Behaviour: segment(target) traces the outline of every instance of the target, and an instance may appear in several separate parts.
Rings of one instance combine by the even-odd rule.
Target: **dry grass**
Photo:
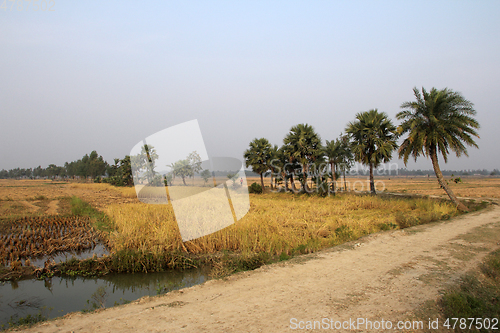
[[[156,252],[171,251],[186,251],[192,253],[212,253],[224,250],[243,252],[266,252],[272,254],[290,253],[302,247],[312,250],[334,245],[374,232],[395,227],[400,213],[423,222],[456,214],[455,208],[448,204],[425,199],[387,199],[370,196],[347,195],[325,198],[313,196],[296,196],[288,194],[270,193],[262,195],[250,195],[251,207],[249,213],[237,223],[217,232],[185,243],[181,240],[171,205],[148,205],[144,204],[112,205],[108,207],[106,212],[116,224],[117,232],[110,237],[115,250],[130,249],[137,249]]]

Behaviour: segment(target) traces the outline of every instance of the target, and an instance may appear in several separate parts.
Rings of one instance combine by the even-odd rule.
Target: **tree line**
[[[294,125],[285,137],[281,146],[273,145],[265,138],[255,138],[244,153],[245,165],[260,175],[262,189],[264,189],[263,174],[269,171],[271,175],[271,189],[279,182],[284,182],[286,191],[290,189],[294,192],[311,192],[308,183],[309,178],[317,183],[316,191],[335,191],[336,181],[340,173],[345,174],[352,166],[355,161],[369,167],[370,192],[375,195],[374,169],[392,159],[392,154],[396,151],[406,166],[410,156],[416,161],[421,155],[431,159],[434,173],[439,183],[459,210],[468,210],[457,198],[444,179],[438,160],[438,153],[447,163],[448,155],[453,152],[459,158],[462,154],[468,156],[466,146],[478,147],[474,140],[478,135],[479,124],[474,117],[476,113],[471,102],[467,100],[459,93],[446,88],[440,90],[433,88],[428,92],[423,87],[421,92],[414,87],[415,100],[402,103],[400,112],[395,117],[403,122],[396,127],[386,113],[374,109],[356,114],[355,119],[346,125],[345,132],[338,138],[323,144],[321,139],[312,126],[305,124]],[[301,189],[295,189],[295,177],[300,181]],[[405,136],[402,144],[398,146],[397,140]]]
[[[132,175],[130,165],[130,157],[127,156],[123,159],[114,159],[115,164],[109,165],[95,150],[89,154],[85,154],[81,159],[70,162],[66,162],[63,166],[59,166],[52,164],[45,168],[40,166],[33,168],[18,168],[7,170],[4,169],[0,171],[0,179],[5,179],[9,178],[16,179],[28,178],[33,179],[79,179],[90,180],[99,182],[103,181],[111,183],[115,185],[132,185]]]

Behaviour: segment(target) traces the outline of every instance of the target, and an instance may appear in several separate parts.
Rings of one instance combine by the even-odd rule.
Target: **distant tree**
[[[155,149],[152,145],[144,144],[141,148],[141,153],[140,157],[141,169],[144,170],[144,175],[148,182],[148,184],[153,184],[153,180],[154,180],[156,175],[155,170],[155,163],[158,158],[158,154],[157,154]]]
[[[200,175],[202,175],[200,176],[204,179],[205,185],[206,185],[208,181],[212,176],[212,175],[208,169],[206,169],[202,171]]]
[[[88,172],[88,174],[92,179],[96,179],[96,177],[105,175],[106,169],[108,165],[106,161],[105,162],[102,156],[100,156],[94,149],[89,156],[87,168]]]
[[[433,88],[428,92],[422,87],[422,94],[415,86],[413,90],[416,100],[403,103],[400,107],[404,110],[397,114],[397,119],[404,120],[399,129],[401,134],[409,134],[399,148],[399,156],[403,158],[406,165],[410,155],[416,160],[421,155],[430,157],[437,178],[440,185],[448,195],[452,202],[462,211],[467,211],[465,205],[459,201],[444,179],[438,161],[438,151],[442,155],[446,164],[450,149],[458,158],[463,154],[468,156],[466,145],[479,148],[472,137],[480,138],[476,131],[480,127],[478,122],[473,117],[476,113],[471,102],[467,100],[459,93],[446,88],[441,90]]]
[[[369,166],[370,172],[370,190],[372,194],[376,194],[374,182],[373,169],[377,167],[384,162],[389,162],[392,157],[392,153],[397,147],[397,133],[396,128],[392,123],[385,112],[379,112],[376,108],[368,111],[357,114],[354,122],[347,123],[346,132],[350,136],[352,150],[357,161],[361,163]]]
[[[201,164],[202,166],[202,161],[200,156],[195,150],[188,155],[187,160],[188,160],[193,172],[193,175],[200,172],[202,169]]]
[[[232,180],[233,186],[233,187],[235,186],[235,182],[237,178],[238,174],[239,173],[229,173],[228,175],[227,173],[227,178],[230,180]]]
[[[299,124],[292,127],[284,139],[284,144],[289,147],[288,152],[292,162],[294,161],[301,164],[302,172],[300,176],[303,190],[309,193],[307,182],[310,165],[315,162],[319,158],[321,158],[323,153],[320,136],[315,131],[313,127],[307,124]]]
[[[46,176],[45,171],[41,166],[37,166],[39,167],[34,168],[33,172],[33,176],[36,178],[41,178]]]
[[[258,139],[256,138],[250,142],[249,147],[244,153],[245,162],[247,167],[252,167],[253,171],[260,175],[262,190],[264,187],[263,174],[269,170],[269,165],[270,153],[271,145],[267,139],[263,138]]]
[[[191,177],[193,174],[193,170],[189,160],[187,159],[183,159],[185,160],[180,160],[168,166],[172,168],[173,175],[181,177],[182,180],[184,185],[187,186],[185,179],[187,177]]]
[[[127,155],[120,161],[119,172],[118,170],[119,181],[120,185],[125,186],[129,186],[133,185],[133,181],[131,165],[131,159],[129,155]]]
[[[46,170],[48,176],[53,179],[57,177],[61,176],[64,171],[64,167],[60,167],[54,164],[49,164],[49,165]]]
[[[3,168],[0,172],[0,179],[7,179],[9,175],[8,171],[4,169]]]

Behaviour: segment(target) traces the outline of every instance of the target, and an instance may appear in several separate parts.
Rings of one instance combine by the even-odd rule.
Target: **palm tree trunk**
[[[302,186],[303,190],[305,193],[309,193],[308,184],[307,186],[308,176],[308,169],[307,164],[304,164],[302,169],[303,175],[303,182]]]
[[[273,172],[271,169],[270,174],[270,187],[272,191],[273,189]]]
[[[438,161],[436,150],[431,148],[430,153],[431,160],[433,165],[434,171],[440,185],[444,190],[446,192],[450,199],[456,206],[459,210],[464,211],[468,211],[467,207],[462,203],[460,202],[448,185],[445,181],[439,166]]]
[[[370,188],[371,194],[376,194],[376,192],[374,182],[373,167],[373,163],[371,163],[369,164],[370,168]]]
[[[261,183],[263,193],[265,189],[263,178],[263,173],[260,173]]]
[[[345,170],[343,171],[344,185],[344,191],[347,192],[346,177],[345,173],[346,174]]]
[[[330,162],[332,177],[332,186],[333,194],[335,194],[336,190],[336,179],[335,168],[335,164],[334,162]]]
[[[287,173],[283,171],[281,175],[284,181],[285,187],[285,191],[287,194],[288,190],[288,180],[286,174]]]
[[[290,175],[291,189],[293,193],[297,193],[296,187],[295,185],[295,181],[293,177],[293,174]]]

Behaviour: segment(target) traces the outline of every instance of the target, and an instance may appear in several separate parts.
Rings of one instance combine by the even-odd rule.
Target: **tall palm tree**
[[[264,192],[265,186],[264,188],[263,174],[270,169],[268,163],[271,145],[267,139],[263,138],[258,139],[256,138],[250,142],[249,147],[244,153],[245,162],[247,167],[252,167],[252,170],[260,175],[262,189]]]
[[[376,108],[368,111],[356,114],[356,121],[347,124],[346,131],[350,138],[352,150],[357,161],[369,166],[370,174],[370,190],[372,194],[376,194],[374,182],[373,169],[377,167],[382,163],[389,162],[392,157],[392,152],[397,148],[397,131],[386,113],[379,112]]]
[[[270,170],[270,187],[272,191],[273,189],[273,179],[276,174],[277,177],[279,172],[280,166],[280,151],[278,145],[273,145],[269,150],[269,158],[267,162],[269,170]]]
[[[340,138],[341,146],[340,144],[339,160],[338,167],[339,171],[343,174],[344,186],[344,191],[347,191],[346,176],[346,172],[350,170],[354,163],[354,157],[351,148],[348,135],[344,135],[343,136],[341,132]]]
[[[294,174],[297,169],[302,169],[299,163],[292,157],[293,152],[293,146],[284,144],[280,148],[280,153],[283,160],[283,168],[282,173],[284,174],[285,186],[285,191],[288,192],[288,180],[290,180],[290,188],[293,193],[297,193],[300,191],[296,189],[295,184]]]
[[[302,170],[302,186],[305,191],[309,192],[307,184],[309,168],[310,168],[310,164],[314,163],[322,154],[321,138],[315,131],[313,127],[307,124],[299,124],[292,127],[287,135],[284,139],[284,144],[289,146],[291,162],[295,161],[301,164]]]
[[[331,171],[332,185],[333,189],[333,193],[335,193],[336,187],[336,182],[337,178],[336,176],[337,164],[340,162],[342,150],[342,143],[340,139],[330,141],[326,140],[326,145],[324,148],[324,153],[330,166]]]
[[[457,198],[444,179],[438,163],[438,152],[441,153],[446,164],[450,150],[458,157],[463,154],[468,156],[467,150],[464,144],[478,148],[477,144],[473,141],[473,136],[480,138],[475,130],[480,128],[479,124],[473,117],[476,113],[471,102],[465,99],[460,93],[447,89],[438,90],[433,87],[429,93],[422,87],[422,94],[415,86],[413,90],[416,100],[403,103],[400,107],[404,110],[397,114],[396,118],[403,121],[399,130],[401,134],[408,133],[408,137],[404,140],[399,149],[399,156],[404,158],[405,166],[411,154],[415,160],[421,155],[430,157],[437,178],[440,185],[445,191],[457,208],[463,211],[468,209]]]

